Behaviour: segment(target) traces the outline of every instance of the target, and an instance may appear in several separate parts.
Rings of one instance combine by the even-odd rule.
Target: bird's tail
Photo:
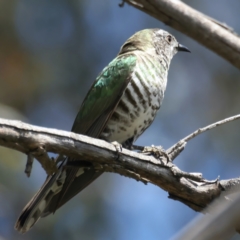
[[[23,233],[27,232],[40,218],[48,215],[55,212],[58,208],[64,204],[87,186],[95,179],[103,173],[101,172],[96,172],[93,167],[83,168],[71,170],[61,167],[60,167],[57,173],[52,176],[48,176],[42,187],[40,189],[29,202],[25,207],[15,225],[15,229],[20,232]],[[73,176],[74,179],[70,179],[69,176]],[[64,188],[64,184],[66,186],[67,183],[67,188]],[[75,174],[73,174],[74,170],[75,170]],[[69,179],[71,184],[69,184]]]

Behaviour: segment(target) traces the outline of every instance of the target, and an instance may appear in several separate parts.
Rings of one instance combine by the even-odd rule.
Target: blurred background
[[[2,1],[0,3],[0,117],[20,120],[35,125],[66,130],[70,129],[83,99],[99,72],[115,57],[124,41],[137,31],[147,28],[162,28],[174,34],[178,41],[188,47],[193,53],[179,53],[173,60],[170,68],[168,85],[163,105],[154,123],[136,142],[140,145],[162,145],[165,149],[198,128],[239,113],[240,109],[240,91],[239,70],[215,54],[191,39],[147,15],[125,4],[123,8],[118,7],[120,0],[47,0],[37,1],[22,0]],[[168,194],[154,185],[145,185],[134,180],[114,174],[106,173],[53,215],[39,221],[30,232],[24,235],[18,234],[14,229],[14,224],[22,209],[43,183],[46,176],[38,162],[34,162],[33,171],[29,180],[24,173],[26,156],[10,149],[0,147],[0,239],[59,239],[81,239],[86,240],[121,239],[170,239],[198,214],[179,202],[168,199]],[[223,179],[238,177],[240,173],[240,133],[239,128],[240,122],[236,121],[207,132],[189,142],[184,152],[176,159],[175,164],[184,171],[201,172],[206,179],[214,179],[219,176]],[[240,2],[224,0],[184,1],[200,11],[234,28],[235,32],[240,32],[239,12]]]

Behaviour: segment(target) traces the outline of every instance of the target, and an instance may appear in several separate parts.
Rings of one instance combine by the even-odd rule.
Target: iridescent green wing
[[[84,100],[72,128],[73,132],[79,133],[94,137],[98,137],[105,126],[108,120],[112,114],[120,99],[126,87],[129,82],[136,63],[136,56],[132,54],[125,54],[115,58],[108,66],[104,68],[95,81],[92,86]]]

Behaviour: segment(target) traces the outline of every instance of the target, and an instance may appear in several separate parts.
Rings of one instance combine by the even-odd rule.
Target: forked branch
[[[141,181],[146,184],[151,183],[160,187],[169,193],[169,197],[182,202],[197,211],[201,211],[213,201],[217,197],[223,193],[227,194],[225,190],[230,190],[240,186],[240,178],[225,180],[218,179],[211,181],[204,179],[201,173],[189,173],[182,171],[175,165],[167,160],[164,156],[159,159],[139,153],[123,149],[121,153],[116,152],[116,148],[111,144],[105,141],[88,137],[70,132],[53,129],[38,127],[17,121],[0,119],[0,145],[17,150],[26,154],[28,158],[26,171],[28,175],[30,174],[32,159],[35,158],[40,162],[48,174],[54,174],[57,170],[55,162],[48,157],[48,152],[51,152],[91,162],[98,170],[109,172],[113,172]],[[197,131],[180,141],[167,150],[172,161],[184,149],[186,142],[204,131],[228,122],[240,118],[240,114],[208,126]]]

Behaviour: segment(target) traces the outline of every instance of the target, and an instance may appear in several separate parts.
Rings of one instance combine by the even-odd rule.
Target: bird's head
[[[178,42],[175,37],[166,31],[159,29],[152,29],[153,38],[152,36],[153,41],[153,45],[157,54],[160,55],[164,54],[171,58],[179,51],[191,52],[190,51],[187,47],[186,47],[182,45],[179,43]]]
[[[161,29],[146,29],[140,31],[136,33],[127,40],[121,48],[119,55],[124,53],[133,51],[138,50],[146,52],[150,54],[156,55],[156,54],[160,56],[161,57],[165,55],[168,59],[169,60],[171,60],[174,55],[179,51],[183,51],[190,52],[189,49],[182,45],[178,43],[175,37],[166,31],[165,31]]]

